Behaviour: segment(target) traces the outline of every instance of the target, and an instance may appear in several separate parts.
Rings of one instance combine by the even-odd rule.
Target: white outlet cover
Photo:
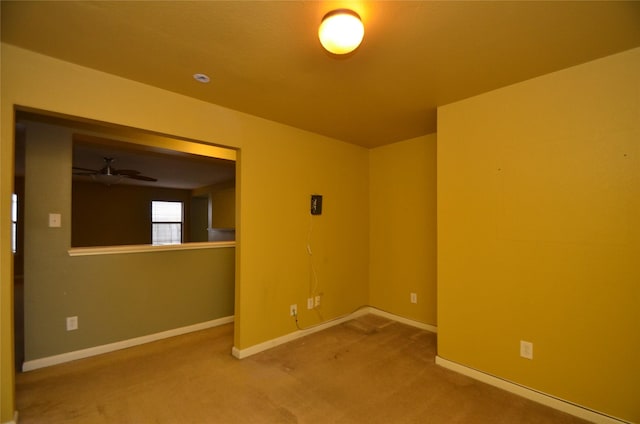
[[[78,317],[76,316],[72,316],[74,317],[67,317],[66,320],[66,330],[68,331],[77,330],[78,328]]]
[[[313,309],[314,307],[314,298],[311,297],[307,299],[307,309]]]
[[[417,304],[417,294],[415,293],[410,293],[410,299],[411,303]]]
[[[526,341],[520,341],[520,356],[526,359],[528,359],[532,360],[533,358],[533,343]]]

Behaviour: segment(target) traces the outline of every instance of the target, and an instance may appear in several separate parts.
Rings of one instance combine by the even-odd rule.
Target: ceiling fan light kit
[[[364,35],[364,27],[359,15],[354,11],[347,9],[336,9],[326,14],[323,18],[318,31],[318,35],[321,43],[324,48],[331,53],[338,55],[346,54],[355,50],[360,44]]]
[[[115,184],[117,184],[124,177],[121,175],[107,174],[103,174],[100,173],[91,175],[92,179],[97,182],[108,186]]]

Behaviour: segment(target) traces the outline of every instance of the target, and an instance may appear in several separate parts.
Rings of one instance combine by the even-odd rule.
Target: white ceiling
[[[142,1],[1,1],[2,41],[58,58],[272,120],[367,147],[372,147],[435,132],[437,106],[635,47],[640,46],[640,2],[636,1],[315,1]],[[362,46],[348,57],[335,57],[323,51],[317,39],[317,28],[324,14],[336,7],[350,7],[361,15],[366,29]],[[199,84],[191,76],[199,71],[212,77],[210,84]]]

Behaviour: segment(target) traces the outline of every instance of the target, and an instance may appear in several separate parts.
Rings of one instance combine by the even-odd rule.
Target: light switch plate
[[[61,214],[57,213],[50,213],[49,216],[49,227],[52,228],[60,228],[61,226]]]

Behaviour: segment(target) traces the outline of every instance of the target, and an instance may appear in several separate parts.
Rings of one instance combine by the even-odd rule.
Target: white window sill
[[[69,256],[86,256],[97,255],[120,254],[138,253],[149,252],[159,252],[185,250],[207,249],[235,247],[236,241],[222,241],[218,242],[194,242],[181,244],[163,245],[134,245],[112,246],[86,247],[69,248],[68,252]]]

